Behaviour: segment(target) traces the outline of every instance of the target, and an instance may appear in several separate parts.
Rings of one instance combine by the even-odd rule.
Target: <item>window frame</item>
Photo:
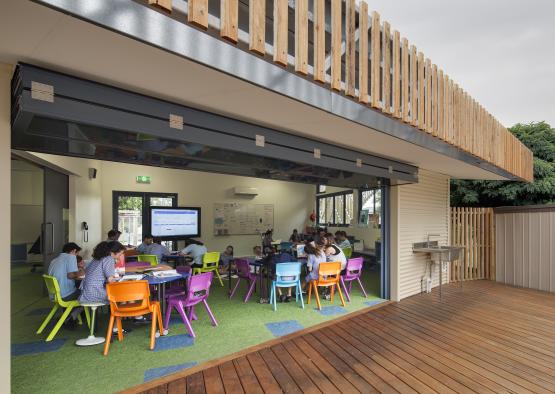
[[[316,224],[317,226],[334,227],[348,227],[351,225],[349,223],[345,223],[347,206],[345,196],[349,195],[353,195],[353,211],[354,211],[354,195],[354,190],[350,189],[352,190],[347,190],[338,192],[321,194],[316,194],[316,218],[317,216]],[[320,223],[320,214],[319,216],[320,208],[320,200],[325,199],[331,197],[333,202],[332,211],[332,216],[333,222],[329,223]],[[341,224],[335,223],[335,213],[335,201],[337,196],[343,196],[343,219]],[[354,212],[353,213],[353,219],[356,219],[356,213]]]
[[[383,197],[383,191],[382,187],[375,187],[377,188],[359,189],[358,192],[358,214],[359,216],[363,208],[363,200],[362,196],[363,192],[366,192],[371,191],[374,193],[373,204],[373,214],[377,213],[376,212],[376,200],[375,193],[379,191],[382,195]],[[382,202],[380,202],[380,211],[379,213],[381,217],[382,215],[382,205],[381,207]],[[381,227],[381,225],[378,226]],[[358,221],[358,216],[357,219]]]
[[[112,229],[118,229],[119,227],[118,203],[119,197],[125,196],[134,197],[139,197],[143,198],[142,215],[143,238],[150,230],[150,219],[149,215],[151,206],[150,201],[152,197],[166,198],[171,197],[172,199],[172,207],[178,207],[178,193],[147,192],[133,191],[119,191],[113,190],[112,217]]]

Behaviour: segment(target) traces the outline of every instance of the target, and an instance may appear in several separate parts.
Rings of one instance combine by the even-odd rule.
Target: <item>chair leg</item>
[[[218,324],[207,302],[205,298],[202,302],[211,320],[213,326],[218,326]]]
[[[309,305],[310,304],[312,288],[312,282],[309,282],[308,285],[308,292],[307,305]]]
[[[273,308],[274,298],[274,290],[273,281],[272,284],[270,291],[269,301]]]
[[[365,298],[367,298],[368,297],[366,292],[361,282],[360,277],[358,277],[357,280],[358,282],[362,292]]]
[[[90,329],[91,325],[91,321],[90,316],[89,307],[84,307],[84,310],[86,318],[88,328]]]
[[[62,325],[70,314],[73,307],[67,307],[64,312],[60,318],[47,338],[46,341],[51,341],[57,333],[61,327]]]
[[[169,330],[169,323],[171,316],[172,309],[174,306],[174,304],[170,303],[169,303],[167,307],[165,319],[165,326],[164,324],[165,330]]]
[[[335,284],[333,287],[332,285],[330,291],[331,295],[330,300],[333,305],[334,298],[335,288]]]
[[[107,356],[111,340],[113,327],[114,321],[114,316],[111,315],[110,317],[107,331],[105,344],[103,354],[105,356]]]
[[[277,311],[277,289],[274,281],[272,284],[272,290],[273,300],[272,298],[273,307],[274,311]]]
[[[241,281],[241,277],[240,279],[239,277],[232,291],[229,296],[229,299],[231,299],[235,293]]]
[[[346,306],[341,290],[340,285],[339,287],[336,283],[337,288],[340,298],[343,308],[344,307]]]
[[[321,310],[321,305],[318,292],[318,289],[315,281],[311,281],[313,288],[314,286],[314,291],[318,308],[318,310]]]
[[[176,308],[182,319],[189,333],[192,338],[195,338],[195,334],[188,317],[187,316],[183,307],[183,305],[180,301],[176,306]]]
[[[157,322],[156,324],[157,317],[155,311],[156,307],[158,306],[154,305],[151,318],[151,324],[150,343],[150,350],[153,350],[155,345],[155,340],[156,328]]]
[[[224,287],[224,285],[218,269],[216,266],[216,269],[213,271],[215,272],[218,279],[222,287]]]
[[[341,277],[340,280],[340,285],[342,286],[345,293],[345,296],[348,302],[350,302],[351,301],[349,292],[347,290],[345,283],[343,279],[343,277]]]
[[[299,279],[297,286],[297,294],[298,294],[301,301],[302,310],[303,308],[304,310],[304,302],[303,298],[301,284]]]
[[[248,291],[244,299],[244,303],[248,302],[254,290],[256,284],[256,280],[254,280],[248,282]]]
[[[57,304],[54,304],[53,308],[52,309],[43,322],[37,331],[36,334],[40,334],[48,324],[52,318],[55,314],[59,307]]]
[[[158,323],[160,334],[161,336],[165,335],[164,331],[164,327],[162,324],[162,319],[161,308],[159,304],[157,305],[156,306],[156,314],[158,319]]]
[[[123,341],[123,332],[121,320],[121,317],[117,317],[116,320],[116,324],[118,332],[117,331],[118,337],[118,341]]]

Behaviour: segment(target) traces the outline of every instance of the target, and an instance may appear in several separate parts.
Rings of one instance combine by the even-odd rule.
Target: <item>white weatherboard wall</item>
[[[391,293],[393,300],[399,300],[421,292],[421,278],[426,275],[426,268],[429,261],[429,255],[420,253],[416,254],[412,251],[413,243],[426,241],[428,234],[439,234],[439,237],[432,237],[431,240],[437,240],[441,244],[448,244],[449,236],[449,176],[422,170],[419,174],[419,183],[409,185],[395,186],[391,187],[391,243],[392,247],[391,260],[391,274],[392,278]],[[434,265],[433,276],[433,286],[437,286],[439,282],[438,269]],[[443,274],[443,284],[448,281],[449,276],[448,272]]]
[[[495,213],[496,237],[496,281],[516,286],[551,292],[555,292],[555,205],[549,210],[539,211],[539,210],[519,212]]]

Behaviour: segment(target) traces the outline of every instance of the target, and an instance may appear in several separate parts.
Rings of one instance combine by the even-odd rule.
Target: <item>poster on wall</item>
[[[246,235],[259,234],[274,228],[274,204],[257,204],[235,203],[214,203],[214,235]]]

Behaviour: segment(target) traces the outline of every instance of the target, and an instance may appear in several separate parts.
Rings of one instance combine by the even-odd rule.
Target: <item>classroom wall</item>
[[[94,160],[36,153],[32,154],[67,171],[70,174],[69,179],[69,242],[75,242],[82,247],[82,254],[86,260],[91,257],[93,247],[105,238],[102,223],[102,199],[100,178],[90,179],[88,174],[89,168],[100,168],[101,162]],[[89,226],[88,237],[88,242],[84,242],[84,235],[81,224],[83,222],[87,222]]]
[[[0,315],[4,317],[0,322],[0,380],[2,387],[9,388],[11,376],[10,371],[10,345],[11,339],[10,328],[11,304],[10,300],[11,288],[10,254],[11,232],[8,225],[0,226],[0,261],[3,261],[0,265],[0,297],[5,301],[0,304]],[[0,179],[3,179],[6,186],[11,183],[11,165],[10,167],[11,153],[10,149],[11,143],[10,104],[10,83],[13,70],[13,65],[0,63]],[[11,193],[0,193],[0,217],[3,223],[10,223],[11,197]]]
[[[178,205],[187,206],[200,206],[202,210],[202,219],[201,238],[209,250],[223,251],[228,244],[233,245],[237,256],[252,254],[252,246],[260,244],[260,237],[256,235],[241,235],[219,236],[213,235],[213,204],[224,202],[239,202],[257,204],[274,204],[274,239],[288,240],[293,228],[303,229],[308,221],[308,217],[314,206],[314,185],[218,174],[107,162],[102,162],[99,174],[102,185],[102,224],[104,233],[112,227],[112,191],[133,191],[178,193]],[[237,186],[256,187],[260,193],[255,198],[235,196],[232,189]],[[151,184],[136,184],[136,175],[146,175],[151,177]]]
[[[34,243],[41,232],[41,226],[43,219],[43,173],[42,169],[22,161],[16,160],[12,160],[11,173],[11,217],[13,218],[11,226],[11,244],[30,244]]]

